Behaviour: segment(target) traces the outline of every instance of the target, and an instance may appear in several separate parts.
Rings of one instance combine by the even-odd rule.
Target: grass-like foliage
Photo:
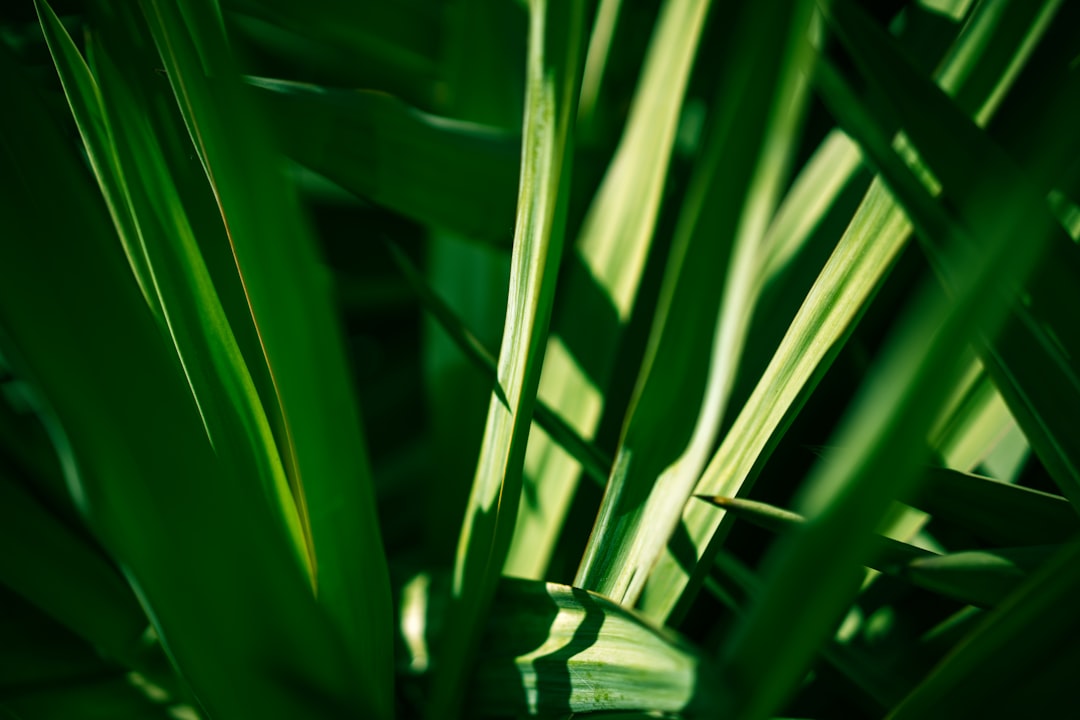
[[[16,0],[0,12],[0,719],[116,719],[603,717],[768,718],[1080,717],[1073,676],[1080,665],[1080,127],[1080,4],[1055,0],[647,0],[402,0]]]

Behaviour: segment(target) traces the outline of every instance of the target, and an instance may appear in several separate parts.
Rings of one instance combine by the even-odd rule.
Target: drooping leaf
[[[402,101],[385,93],[333,89],[262,78],[248,78],[248,82],[261,89],[260,98],[288,155],[295,161],[319,173],[358,196],[407,215],[421,222],[451,230],[468,239],[508,248],[513,235],[515,188],[521,158],[519,137],[495,128],[427,114],[406,106]]]

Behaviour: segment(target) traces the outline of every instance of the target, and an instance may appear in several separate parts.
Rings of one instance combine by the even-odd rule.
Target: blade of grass
[[[347,698],[347,681],[338,673],[345,654],[315,605],[297,565],[291,560],[284,529],[266,512],[259,487],[229,482],[212,452],[174,353],[145,304],[97,190],[40,101],[29,88],[5,48],[0,48],[0,80],[20,113],[0,113],[0,218],[11,240],[0,244],[0,325],[5,357],[41,391],[43,417],[56,445],[72,496],[94,533],[119,562],[165,646],[206,709],[224,716],[254,714],[312,716],[312,706],[300,698],[297,688],[332,698]]]
[[[884,517],[892,497],[914,480],[927,428],[943,393],[958,370],[955,360],[971,333],[988,321],[987,310],[995,305],[1001,314],[1005,300],[995,288],[1006,286],[1035,262],[1029,247],[1026,258],[999,238],[996,255],[983,266],[948,310],[940,300],[932,305],[926,293],[887,352],[888,361],[869,387],[840,432],[846,451],[815,470],[801,500],[811,521],[779,547],[771,560],[765,594],[743,627],[729,642],[724,655],[724,676],[729,684],[727,712],[739,718],[768,717],[792,691],[820,643],[825,640],[857,585],[854,571],[867,551],[871,529]],[[791,613],[791,596],[800,596],[800,613]],[[830,558],[826,564],[813,564],[822,557]]]
[[[147,116],[135,109],[138,91],[124,82],[105,48],[99,50],[100,61],[94,63],[98,77],[105,81],[106,97],[62,25],[46,3],[39,1],[38,12],[74,115],[85,120],[77,123],[90,159],[139,284],[150,295],[147,301],[171,334],[212,442],[231,467],[230,474],[239,479],[253,473],[266,490],[268,501],[290,529],[298,560],[311,572],[309,552],[301,524],[262,404],[195,240],[195,236]],[[88,49],[99,46],[88,39]],[[115,137],[127,140],[118,145]]]
[[[713,124],[681,213],[650,340],[603,503],[574,583],[631,606],[639,597],[648,575],[675,529],[718,432],[745,338],[745,331],[754,306],[753,281],[763,260],[760,251],[761,239],[780,192],[805,90],[798,77],[808,57],[806,38],[812,7],[809,3],[778,2],[748,5],[734,30],[734,49],[716,100]],[[671,413],[672,408],[697,408],[692,412]],[[717,283],[718,272],[726,282]]]
[[[286,184],[266,141],[265,132],[236,73],[222,29],[211,3],[194,0],[177,7],[164,1],[141,3],[180,107],[218,200],[285,419],[286,435],[295,454],[300,486],[306,494],[317,569],[318,599],[343,635],[355,674],[354,697],[376,717],[388,717],[392,711],[392,696],[389,580],[374,505],[373,489],[363,433],[327,279],[291,188]]]
[[[591,32],[584,63],[576,129],[581,142],[586,143],[593,139],[596,132],[596,117],[599,107],[600,89],[604,78],[613,38],[620,14],[622,0],[601,0],[598,5]]]
[[[1071,359],[1080,347],[1080,339],[1071,328],[1072,320],[1061,316],[1057,308],[1076,305],[1080,300],[1071,279],[1080,268],[1080,249],[1058,229],[1051,251],[1030,282],[998,339],[986,338],[980,352],[985,364],[1036,451],[1064,493],[1075,499],[1080,497],[1080,447],[1072,431],[1076,420],[1071,408],[1080,402],[1080,373]],[[948,97],[922,82],[897,52],[885,52],[887,36],[841,1],[832,10],[838,32],[872,85],[881,88],[888,77],[892,88],[902,84],[907,94],[890,93],[889,100],[912,140],[919,144],[926,161],[945,187],[945,193],[956,204],[961,217],[980,237],[994,216],[977,203],[984,191],[980,184],[964,185],[963,163],[977,157],[987,182],[1001,182],[1001,178],[1013,178],[1011,190],[1024,198],[1039,198],[1039,193],[1010,158],[996,145],[980,143],[965,147],[949,147],[942,138],[958,136],[953,126],[942,128],[942,121],[953,118]],[[945,257],[934,239],[942,236],[928,227],[921,234],[928,238],[927,249],[947,288],[956,269],[945,264]],[[1057,7],[1051,3],[1039,19],[1044,26]],[[939,220],[915,215],[912,220],[925,226]],[[888,156],[879,152],[880,163],[887,162]],[[1041,199],[1028,199],[1029,204],[1044,203]],[[1077,402],[1062,399],[1063,392]]]
[[[516,195],[521,161],[521,135],[526,75],[528,11],[525,3],[493,3],[482,0],[453,0],[447,7],[441,39],[440,72],[449,92],[440,100],[439,113],[469,123],[478,123],[508,140],[507,179],[493,192],[480,191],[476,184],[454,182],[456,194],[473,206],[483,206],[484,223],[497,219],[496,236],[486,245],[447,226],[429,228],[422,257],[427,283],[488,347],[497,348],[504,324],[510,273]],[[495,377],[479,376],[435,322],[425,322],[422,329],[422,363],[434,451],[446,480],[429,489],[422,501],[425,542],[439,567],[452,563],[461,521],[459,513],[445,511],[449,507],[464,508],[469,492]],[[462,180],[482,158],[473,157],[443,169],[444,177]],[[497,197],[506,201],[497,211],[492,203]]]
[[[696,493],[733,497],[753,483],[769,455],[849,335],[910,233],[912,227],[881,182],[875,181],[781,341],[767,367],[702,476]],[[1015,74],[1017,54],[1028,46],[1028,31],[1042,8],[1025,3],[1003,4],[981,4],[938,71],[939,82],[981,121],[989,119]],[[640,607],[655,621],[684,613],[703,580],[708,561],[724,541],[730,525],[706,507],[692,502],[684,512],[683,523],[691,542],[685,547],[670,546],[657,565]],[[995,62],[981,63],[987,56]],[[1011,62],[996,62],[1003,56]]]
[[[940,554],[877,534],[867,542],[866,567],[906,579],[916,586],[942,594],[964,603],[993,607],[1026,578],[1029,573],[1052,555],[1060,546],[1051,545],[997,548]],[[780,533],[793,532],[807,522],[803,516],[785,509],[749,499],[697,496],[731,514],[772,532]]]
[[[623,327],[628,323],[657,222],[683,98],[709,5],[707,0],[673,0],[665,4],[651,42],[623,136],[582,224],[572,255],[575,271],[567,274],[560,301],[567,311],[556,315],[539,388],[539,397],[565,418],[585,439],[593,437],[601,416],[603,396],[615,366]],[[576,487],[580,470],[574,460],[548,438],[534,433],[526,455],[525,487],[505,572],[522,577],[540,578],[547,566]]]
[[[88,59],[94,73],[93,51],[96,46],[107,49],[120,76],[140,104],[167,166],[221,304],[272,425],[279,452],[291,474],[294,463],[285,433],[276,393],[264,359],[262,347],[219,208],[174,96],[145,18],[135,3],[96,4],[89,18],[92,41],[87,43]],[[302,490],[290,476],[293,491],[301,508],[301,519],[306,522]]]
[[[313,560],[266,414],[195,238],[195,234],[169,172],[166,161],[139,103],[125,84],[107,48],[94,45],[93,61],[106,99],[106,119],[113,137],[122,137],[126,141],[115,149],[120,175],[138,180],[124,183],[154,292],[213,447],[236,482],[255,482],[264,489],[270,509],[280,517],[291,538],[296,558],[314,583]]]
[[[45,0],[35,0],[36,12],[75,121],[86,148],[89,159],[128,259],[129,264],[149,307],[161,319],[162,311],[151,281],[146,259],[139,242],[138,234],[120,171],[113,141],[106,126],[99,89],[86,63],[58,17]]]
[[[585,9],[582,2],[535,0],[531,3],[521,182],[508,305],[496,380],[508,403],[504,404],[495,393],[491,398],[481,451],[458,546],[447,635],[441,650],[441,662],[428,712],[431,717],[456,717],[461,711],[461,681],[476,655],[476,630],[489,607],[511,538],[519,500],[523,462],[564,236],[572,142],[572,127],[580,78],[579,71]]]
[[[883,363],[839,432],[843,453],[816,468],[801,496],[810,521],[778,548],[771,561],[769,586],[758,607],[725,651],[724,669],[730,674],[729,711],[739,717],[764,717],[792,691],[817,647],[828,634],[852,594],[855,566],[866,551],[871,529],[885,516],[890,500],[915,480],[921,455],[925,452],[925,433],[959,370],[964,343],[991,332],[1004,318],[1012,298],[1010,290],[1025,280],[1051,238],[1052,223],[1041,222],[1040,206],[1025,195],[1004,194],[1008,176],[985,182],[975,175],[966,179],[981,191],[978,204],[993,220],[980,227],[983,255],[972,255],[964,227],[948,216],[940,240],[955,264],[954,291],[948,304],[925,290],[885,352]],[[942,107],[937,111],[948,114],[941,124],[956,138],[919,151],[935,153],[931,165],[949,160],[946,147],[978,147],[988,142],[984,134],[954,107]],[[893,185],[907,212],[922,216],[936,202],[909,174],[911,181]],[[789,602],[794,592],[801,592],[802,605],[797,626]],[[1010,242],[1021,228],[1031,232],[1031,243]],[[812,569],[813,557],[831,556],[829,564]],[[894,93],[919,94],[910,88],[893,88]],[[879,44],[872,52],[890,52]],[[968,174],[979,172],[968,165]]]

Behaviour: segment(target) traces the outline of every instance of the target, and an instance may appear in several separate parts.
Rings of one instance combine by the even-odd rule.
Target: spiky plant
[[[347,2],[343,0],[149,0],[114,2],[18,1],[0,18],[0,390],[0,713],[9,718],[431,718],[617,713],[629,717],[1050,717],[1080,713],[1070,677],[1080,664],[1080,324],[1080,65],[1080,5],[1056,0],[760,0],[749,2],[576,0]]]

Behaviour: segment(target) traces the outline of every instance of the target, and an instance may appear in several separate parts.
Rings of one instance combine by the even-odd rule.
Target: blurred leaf
[[[868,540],[864,563],[868,567],[901,577],[922,588],[945,595],[963,602],[983,606],[995,606],[1057,549],[1057,545],[1015,547],[953,552],[943,555],[878,534]],[[781,508],[749,499],[697,496],[738,518],[745,519],[771,532],[782,533],[794,531],[806,522],[803,516]]]
[[[888,86],[888,103],[924,160],[937,177],[961,221],[971,230],[976,241],[986,236],[998,218],[986,199],[1005,193],[1004,189],[987,185],[1008,183],[1008,194],[1023,199],[1039,229],[1055,228],[1049,252],[1026,286],[999,336],[985,338],[980,351],[985,365],[1037,453],[1061,489],[1075,501],[1080,500],[1080,442],[1073,431],[1077,418],[1073,408],[1080,406],[1080,375],[1073,359],[1080,353],[1080,338],[1070,317],[1063,317],[1059,308],[1080,305],[1080,294],[1073,280],[1080,275],[1080,249],[1055,225],[1043,198],[1016,164],[995,144],[959,131],[967,119],[954,113],[949,98],[917,75],[893,47],[887,35],[845,2],[836,2],[830,13],[838,33],[856,60],[860,71],[877,90]],[[951,290],[957,269],[942,248],[942,233],[934,227],[942,222],[932,212],[911,207],[912,216],[944,285]],[[1064,153],[1080,151],[1071,131],[1049,144]],[[889,160],[878,139],[876,159],[880,170],[887,173]],[[889,183],[902,181],[899,172],[893,172]],[[979,172],[971,173],[972,159],[978,160]]]
[[[588,46],[583,66],[583,73],[576,128],[581,142],[588,143],[597,132],[596,116],[600,109],[600,88],[604,80],[614,33],[617,26],[623,0],[601,0],[598,4],[589,38]]]
[[[198,0],[183,4],[182,11],[165,1],[149,0],[142,5],[183,114],[218,200],[278,395],[308,508],[316,560],[318,599],[342,634],[351,659],[354,697],[375,717],[389,717],[392,705],[389,619],[391,615],[387,567],[374,506],[374,496],[361,424],[325,268],[319,264],[315,246],[298,207],[294,192],[284,181],[248,95],[233,68],[223,31],[212,4]]]
[[[930,435],[930,443],[946,467],[955,468],[960,471],[971,471],[983,462],[1010,427],[1015,427],[1016,423],[1000,395],[983,368],[973,349],[969,349],[970,361],[961,381],[954,390],[953,395]]]
[[[73,679],[36,690],[31,689],[0,701],[0,710],[5,710],[17,720],[76,718],[80,720],[175,720],[179,718],[199,720],[191,707],[172,704],[151,698],[124,674],[112,672]]]
[[[8,698],[28,689],[43,689],[54,683],[64,683],[77,679],[121,672],[120,666],[113,660],[103,658],[100,651],[52,618],[30,601],[0,583],[0,606],[5,610],[0,616],[0,698]]]
[[[911,225],[879,179],[873,184],[785,334],[768,365],[703,474],[695,492],[733,497],[752,484],[781,437],[844,343],[911,232]],[[940,83],[980,120],[988,119],[1015,75],[1005,71],[998,59],[1004,57],[1007,70],[1031,51],[1027,32],[1039,7],[1018,2],[1020,13],[1002,14],[1003,4],[981,4],[937,72]],[[684,611],[703,580],[710,556],[722,545],[730,525],[702,504],[690,503],[682,519],[690,543],[672,543],[657,565],[641,605],[648,616],[657,620]],[[983,66],[983,56],[996,59]]]
[[[484,438],[457,551],[447,634],[441,652],[441,662],[428,712],[431,717],[457,717],[461,711],[461,679],[471,666],[476,652],[476,629],[489,608],[510,542],[521,488],[521,475],[559,263],[561,259],[569,185],[573,130],[585,18],[584,3],[564,0],[536,1],[530,7],[529,54],[523,138],[522,170],[508,306],[499,357],[497,383],[505,402],[494,392],[490,402]]]
[[[492,382],[494,392],[502,404],[509,404],[497,380],[498,374],[496,358],[465,325],[449,306],[435,293],[401,250],[391,242],[387,246],[399,268],[425,308],[438,323],[455,345],[484,376]],[[549,408],[543,401],[538,399],[534,408],[534,422],[596,481],[604,484],[612,462],[599,449],[579,436],[559,414]]]
[[[992,333],[1012,300],[1009,290],[1023,281],[1047,246],[1051,230],[1031,217],[1035,211],[1024,194],[1003,196],[1001,186],[1008,176],[986,183],[968,163],[966,187],[979,189],[979,205],[989,217],[981,227],[982,253],[971,254],[966,229],[951,220],[940,239],[952,262],[961,257],[967,262],[955,265],[954,290],[949,304],[924,290],[885,350],[882,361],[837,434],[842,451],[818,467],[800,493],[808,522],[779,546],[772,557],[765,594],[740,631],[728,642],[723,666],[729,687],[729,710],[739,717],[764,717],[791,693],[817,648],[831,630],[855,589],[855,568],[867,551],[871,529],[882,520],[893,497],[914,481],[925,446],[925,433],[960,369],[958,361],[965,343],[982,333]],[[946,147],[979,147],[988,143],[984,134],[952,105],[940,105],[939,134],[931,147],[918,147],[932,166],[948,158]],[[906,210],[935,202],[916,182],[893,187]],[[888,38],[879,38],[869,53],[889,57]],[[1021,227],[1031,231],[1029,244],[1010,242]],[[802,602],[797,621],[791,612],[790,598],[800,592]],[[814,558],[832,554],[828,565],[813,567]],[[897,86],[893,95],[916,94],[915,89]],[[933,85],[920,79],[919,91]]]
[[[1055,715],[1076,707],[1075,692],[1068,678],[1080,660],[1080,648],[1075,641],[1080,629],[1080,619],[1075,611],[1080,595],[1080,542],[1074,542],[1059,551],[1048,563],[970,633],[888,717],[898,719],[926,717],[931,714],[944,716],[971,715],[1000,716],[1034,715],[1039,716]]]
[[[997,606],[1031,574],[1056,553],[1060,546],[1038,546],[1017,548],[998,548],[983,550],[961,551],[939,556],[915,559],[894,571],[920,587],[951,597],[965,603],[986,607]]]
[[[42,414],[60,456],[71,492],[93,531],[120,564],[166,647],[205,707],[216,713],[312,716],[312,705],[298,693],[343,698],[342,648],[319,613],[297,565],[291,560],[284,529],[266,512],[259,487],[229,482],[211,449],[176,357],[140,294],[98,192],[4,48],[0,50],[0,79],[20,113],[0,113],[0,219],[11,241],[0,243],[0,325],[5,355],[28,381],[40,389]]]
[[[492,127],[421,113],[391,95],[368,91],[339,90],[271,79],[249,78],[248,82],[264,91],[259,96],[288,154],[299,163],[319,173],[357,195],[422,222],[458,232],[466,238],[508,248],[512,238],[514,195],[521,157],[519,137]]]
[[[99,649],[108,657],[129,667],[138,667],[143,634],[150,625],[146,615],[123,577],[95,548],[57,519],[11,477],[5,477],[0,470],[0,547],[6,548],[0,555],[0,581]]]
[[[1039,545],[1067,542],[1080,532],[1080,521],[1074,508],[1062,497],[1015,485],[943,468],[931,468],[919,491],[905,501],[939,519],[963,529],[988,542],[998,545]]]
[[[440,38],[438,32],[446,3],[423,0],[404,0],[394,3],[357,3],[346,0],[314,0],[300,7],[287,0],[227,0],[221,4],[228,13],[230,32],[243,38],[272,69],[292,72],[290,79],[325,83],[345,87],[361,87],[393,93],[428,107],[439,94],[439,69],[434,61]]]

